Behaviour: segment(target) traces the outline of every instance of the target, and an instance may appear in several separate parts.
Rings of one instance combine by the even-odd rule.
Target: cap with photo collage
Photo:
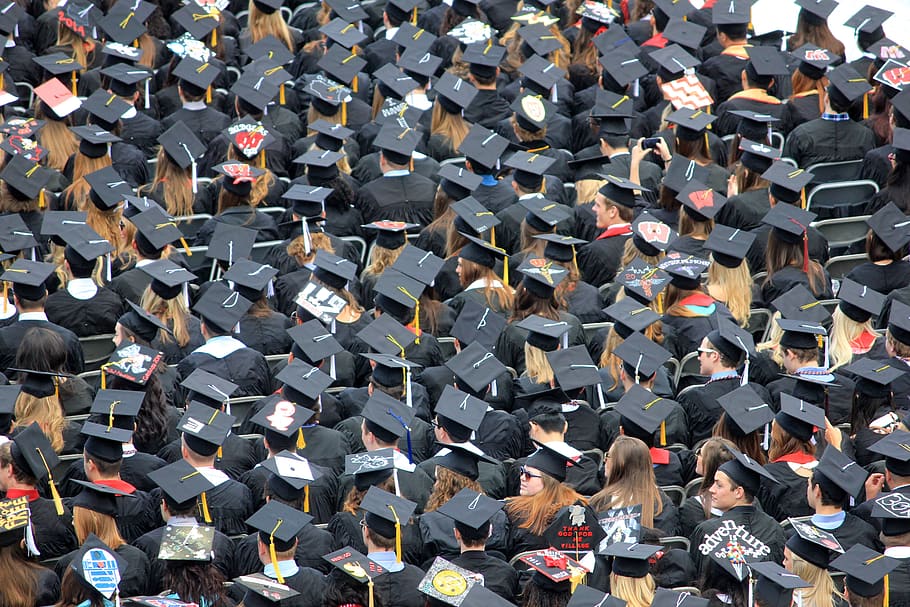
[[[462,61],[468,63],[471,74],[478,78],[487,79],[492,79],[495,75],[500,63],[503,59],[506,53],[505,47],[495,44],[492,38],[484,42],[475,42],[467,45],[462,56]]]
[[[509,146],[509,141],[503,137],[489,130],[478,124],[474,124],[463,140],[458,151],[463,154],[471,164],[472,171],[479,174],[488,174],[499,167],[499,162],[502,155]]]
[[[739,451],[734,449],[730,449],[734,456],[733,459],[723,463],[717,470],[725,474],[731,479],[747,490],[751,495],[755,496],[758,492],[763,478],[768,480],[777,484],[778,480],[758,462]]]
[[[787,394],[781,394],[780,410],[775,417],[775,422],[784,430],[797,439],[808,442],[818,430],[824,430],[826,423],[825,413],[823,409]]]
[[[659,445],[663,446],[667,444],[666,433],[666,419],[673,411],[675,406],[672,400],[663,398],[637,384],[627,389],[615,407],[616,412],[620,414],[620,425],[626,434],[633,436],[640,437],[649,444],[656,431],[660,430]]]
[[[44,202],[44,189],[54,174],[53,170],[43,166],[36,162],[27,158],[25,154],[16,154],[9,159],[0,176],[14,198],[25,201],[39,200],[39,208],[43,209],[46,206]]]
[[[53,471],[59,466],[60,460],[44,433],[36,421],[15,433],[10,448],[10,455],[15,467],[40,481],[47,480],[58,517],[65,513],[56,485],[56,480],[53,475]]]
[[[901,377],[902,370],[892,365],[886,360],[882,361],[868,358],[860,358],[844,368],[845,371],[857,376],[854,389],[856,394],[871,398],[886,399],[893,395],[892,383]]]
[[[161,259],[140,267],[141,270],[151,277],[150,288],[153,293],[165,300],[170,300],[180,295],[186,285],[196,280],[196,276],[181,266],[167,259]]]
[[[417,507],[416,503],[390,493],[374,486],[368,490],[361,503],[361,508],[365,511],[364,520],[367,528],[385,538],[396,540],[396,561],[401,563],[402,557],[401,543],[402,527],[408,525],[413,514]]]
[[[455,375],[457,387],[462,390],[480,398],[484,396],[489,385],[492,394],[496,396],[496,379],[507,372],[507,368],[483,345],[478,341],[474,341],[465,347],[463,342],[461,351],[455,356],[447,360],[444,364]]]
[[[483,347],[488,349],[493,348],[501,332],[505,329],[507,322],[502,315],[484,305],[474,301],[466,301],[450,331],[451,335],[457,339],[464,346],[476,342]]]
[[[258,531],[259,541],[268,548],[271,563],[275,570],[277,582],[282,585],[285,581],[278,564],[277,553],[286,552],[292,549],[297,543],[299,533],[311,522],[313,517],[277,500],[270,500],[249,517],[245,522],[249,527]]]
[[[755,596],[760,599],[760,603],[769,607],[790,607],[793,603],[793,591],[805,588],[811,588],[812,585],[775,562],[767,561],[749,563],[749,568],[755,573],[754,592]]]
[[[769,189],[771,195],[778,201],[795,203],[803,198],[805,189],[813,179],[814,175],[802,169],[798,169],[783,161],[775,161],[768,170],[761,174],[762,178],[771,182]]]
[[[625,373],[637,384],[654,376],[663,364],[673,356],[660,345],[649,339],[641,333],[635,331],[624,338],[622,343],[617,346],[613,353],[622,360]]]
[[[215,533],[215,528],[209,525],[165,525],[157,557],[159,561],[211,562],[214,557],[213,549]],[[205,493],[203,493],[203,503],[205,503]]]
[[[301,594],[297,591],[282,583],[283,578],[275,564],[277,579],[272,578],[262,573],[243,575],[233,579],[233,583],[243,590],[242,603],[249,607],[278,607]]]
[[[867,598],[877,597],[885,592],[885,577],[897,568],[903,562],[899,559],[887,556],[861,544],[854,544],[843,554],[839,556],[830,563],[830,567],[846,574],[845,585],[851,595]]]
[[[197,368],[179,384],[187,389],[187,401],[196,401],[215,409],[220,409],[228,405],[230,398],[239,386],[229,380],[222,378],[203,369]]]
[[[792,526],[797,531],[786,541],[786,548],[794,554],[809,563],[822,569],[827,569],[832,558],[832,553],[843,553],[844,550],[840,543],[831,533],[817,527],[810,523],[800,521]],[[788,519],[793,523],[794,519]]]
[[[733,422],[727,426],[732,427],[734,432],[738,431],[743,437],[748,436],[760,428],[765,427],[766,436],[770,431],[769,426],[774,419],[774,413],[771,408],[747,382],[735,390],[717,399],[727,416]]]

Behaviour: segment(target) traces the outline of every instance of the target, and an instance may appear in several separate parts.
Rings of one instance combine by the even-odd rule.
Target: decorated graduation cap
[[[24,539],[28,542],[29,554],[37,554],[37,549],[34,544],[30,522],[30,513],[27,495],[18,498],[0,500],[0,548],[20,543]]]
[[[808,441],[812,438],[817,430],[825,428],[825,413],[823,409],[805,402],[788,394],[781,394],[780,410],[775,417],[775,421],[780,427],[799,440]]]
[[[193,309],[200,316],[207,325],[225,332],[229,332],[234,329],[252,305],[251,301],[231,289],[225,283],[214,283],[197,302]]]
[[[500,314],[486,306],[474,301],[466,301],[449,333],[463,345],[475,342],[486,348],[492,348],[496,342],[500,334],[507,324],[505,318]]]
[[[695,221],[708,221],[714,218],[727,201],[726,197],[721,195],[697,180],[693,180],[681,191],[676,195],[676,200],[682,203],[685,212]]]
[[[554,261],[536,257],[527,257],[517,269],[522,275],[521,283],[524,288],[537,298],[548,299],[553,297],[555,291],[568,276],[569,270]]]
[[[262,573],[255,573],[234,578],[233,583],[246,590],[241,602],[246,606],[251,607],[278,607],[283,602],[298,596],[300,593],[283,583],[284,579],[279,570],[277,563],[274,563],[276,575],[276,580]],[[255,2],[258,7],[260,2]]]
[[[885,585],[884,578],[901,564],[901,560],[884,555],[862,544],[854,544],[848,551],[831,561],[830,567],[846,574],[845,585],[851,595],[869,598],[877,597],[885,592]]]
[[[527,458],[525,466],[540,470],[559,482],[565,481],[568,467],[573,466],[578,459],[575,450],[565,443],[557,441],[558,442],[539,443],[534,441],[538,449]]]
[[[371,603],[374,595],[374,578],[387,572],[383,566],[373,561],[350,546],[338,550],[322,557],[339,570],[361,584],[366,583]]]
[[[265,429],[266,440],[272,444],[274,438],[274,446],[289,442],[288,439],[294,439],[296,434],[297,448],[305,448],[305,443],[303,439],[302,426],[307,423],[314,414],[313,410],[305,407],[300,407],[289,401],[279,398],[267,403],[249,420]]]
[[[58,516],[62,516],[64,512],[63,506],[52,471],[58,466],[60,460],[47,438],[36,422],[32,424],[24,428],[13,437],[10,452],[13,461],[18,469],[29,474],[39,481],[47,480]]]
[[[455,356],[443,363],[455,375],[458,386],[464,389],[469,388],[475,396],[482,397],[489,385],[492,395],[496,396],[496,378],[507,372],[507,368],[483,345],[478,340],[465,347]]]
[[[802,74],[811,79],[818,80],[824,77],[829,66],[840,59],[838,55],[810,43],[808,43],[791,52],[791,55],[799,61],[797,68]]]
[[[0,276],[0,280],[4,281],[4,299],[6,299],[5,291],[8,283],[12,283],[14,292],[19,297],[32,301],[40,300],[47,292],[45,282],[55,270],[55,265],[47,263],[32,261],[20,258],[15,260]]]
[[[670,278],[669,274],[659,268],[650,266],[640,258],[636,258],[616,275],[615,282],[622,285],[625,294],[632,300],[646,306],[656,299],[669,284]]]
[[[236,418],[233,416],[198,402],[192,402],[188,405],[184,415],[178,424],[177,430],[183,433],[185,443],[191,450],[205,457],[215,455],[227,437]]]
[[[762,477],[774,483],[778,483],[777,479],[758,462],[746,455],[735,449],[730,449],[735,458],[722,464],[718,469],[721,472],[725,473],[728,477],[747,490],[751,495],[755,496],[758,492]]]
[[[79,549],[75,551],[68,567],[77,577],[80,581],[102,596],[105,601],[115,601],[119,604],[120,584],[125,572],[128,568],[128,562],[93,533],[89,533]]]
[[[489,130],[478,124],[474,124],[463,140],[458,151],[463,154],[471,164],[474,172],[480,174],[487,174],[499,167],[499,161],[501,156],[509,146],[509,141],[503,137]]]
[[[871,451],[885,456],[885,462],[886,468],[894,474],[900,476],[910,476],[910,433],[902,430],[895,430],[881,439],[880,439],[869,447],[870,452]]]
[[[814,480],[824,488],[827,494],[837,501],[843,502],[847,495],[852,499],[859,496],[863,489],[865,481],[869,474],[863,467],[846,455],[836,449],[825,449],[813,476]]]
[[[407,231],[419,227],[417,224],[387,220],[382,220],[373,222],[360,227],[372,230],[376,230],[376,245],[388,249],[397,249],[405,245],[407,241],[406,237]]]
[[[672,355],[664,348],[646,337],[641,333],[636,331],[623,338],[623,342],[616,347],[613,353],[623,361],[626,374],[637,384],[642,380],[646,380],[652,378],[658,370]]]
[[[662,546],[648,544],[619,542],[611,544],[599,554],[613,557],[612,566],[612,573],[620,576],[638,578],[642,578],[649,574],[650,566],[649,560]]]
[[[842,313],[855,322],[863,323],[880,314],[884,305],[885,299],[884,295],[866,286],[849,279],[844,278],[838,291],[839,307]]]
[[[829,532],[819,528],[808,522],[789,518],[790,522],[796,532],[788,539],[786,546],[790,551],[811,564],[822,569],[827,569],[830,563],[832,552],[844,553],[844,549],[834,535]]]
[[[215,532],[215,527],[203,525],[166,525],[157,557],[162,561],[177,561],[208,562],[214,558],[213,548]]]
[[[627,389],[614,409],[621,415],[620,424],[626,434],[640,438],[651,445],[653,435],[660,429],[660,445],[666,445],[666,419],[674,409],[674,402],[657,395],[637,384]]]
[[[711,252],[713,260],[723,266],[731,268],[736,268],[740,266],[748,251],[756,238],[754,234],[746,230],[736,229],[717,223],[703,246],[705,249]]]
[[[632,223],[633,242],[638,250],[649,256],[659,256],[661,252],[666,250],[677,237],[677,232],[647,211],[643,211]]]
[[[364,519],[366,527],[384,537],[396,540],[396,561],[401,563],[402,555],[401,540],[402,534],[401,527],[409,524],[410,519],[418,504],[390,493],[376,487],[371,487],[367,492],[361,503],[361,507],[365,512]]]
[[[749,563],[750,569],[756,574],[754,588],[755,597],[760,597],[762,604],[772,607],[789,607],[793,602],[793,591],[805,588],[811,588],[812,584],[808,583],[797,575],[784,568],[780,564],[768,561]]]
[[[664,270],[671,276],[670,283],[680,289],[687,290],[693,290],[698,288],[701,283],[701,274],[708,269],[710,261],[691,255],[687,255],[677,252],[673,252],[666,255],[659,265],[660,269]]]
[[[872,517],[880,519],[881,535],[891,537],[910,532],[910,519],[906,515],[910,502],[910,498],[898,491],[894,491],[880,496],[873,501]]]
[[[902,376],[903,371],[891,365],[888,360],[882,361],[865,358],[859,358],[845,368],[845,370],[857,376],[855,391],[858,395],[874,398],[889,398],[892,393],[892,383]]]
[[[310,515],[295,509],[277,500],[271,500],[263,506],[245,521],[247,525],[259,532],[259,541],[268,547],[270,559],[277,575],[278,584],[283,584],[284,580],[278,565],[277,553],[287,551],[293,548],[297,541],[298,535],[312,519]]]
[[[510,108],[514,113],[516,122],[520,128],[533,133],[545,128],[552,115],[556,112],[555,107],[548,101],[538,95],[530,93],[525,93],[516,97],[515,101],[511,104]],[[521,167],[511,167],[518,169]]]
[[[254,182],[266,172],[262,169],[256,168],[246,163],[234,161],[228,161],[215,166],[212,170],[224,176],[222,182],[222,187],[227,191],[239,197],[245,197],[249,196]]]
[[[585,578],[587,572],[581,563],[569,557],[563,553],[551,547],[524,556],[519,559],[535,571],[530,581],[543,589],[558,592],[570,591],[578,586]]]

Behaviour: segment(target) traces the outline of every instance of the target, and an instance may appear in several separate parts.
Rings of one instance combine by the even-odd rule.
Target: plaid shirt
[[[838,122],[849,121],[850,117],[848,113],[826,113],[822,113],[821,118],[828,121]]]

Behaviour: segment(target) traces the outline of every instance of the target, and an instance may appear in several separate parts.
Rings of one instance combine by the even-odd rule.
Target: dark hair
[[[491,524],[489,523],[478,529],[470,527],[455,520],[455,528],[460,534],[464,544],[471,547],[483,546],[490,536],[491,530]]]
[[[163,579],[163,585],[177,595],[181,601],[207,605],[209,607],[228,607],[231,603],[227,598],[224,589],[225,576],[211,562],[187,561],[166,561]]]
[[[881,409],[894,410],[894,404],[891,396],[885,397],[872,397],[855,391],[853,397],[853,403],[850,418],[850,434],[854,434],[862,428],[868,428],[870,422],[879,417],[878,413]]]
[[[57,372],[65,369],[67,361],[67,352],[64,340],[59,334],[52,330],[35,326],[26,332],[16,351],[15,364],[16,368],[28,369],[36,371]]]
[[[821,500],[821,504],[825,506],[834,506],[844,508],[848,505],[848,496],[846,492],[822,474],[821,475],[817,468],[813,470],[810,482],[813,488],[818,487],[820,490]]]
[[[531,581],[525,585],[523,594],[522,607],[566,607],[572,595],[567,583],[565,590],[559,591],[546,590],[533,581],[533,576]]]
[[[523,320],[529,316],[536,315],[553,320],[559,320],[559,305],[555,297],[555,293],[549,298],[542,298],[535,295],[525,288],[523,284],[519,283],[515,289],[515,296],[513,302],[513,308],[510,322],[517,322]]]
[[[766,266],[768,274],[763,284],[768,284],[776,273],[786,267],[791,266],[802,269],[805,260],[803,244],[786,242],[775,236],[773,231],[769,233],[766,252]],[[825,283],[825,274],[821,266],[816,260],[808,259],[807,286],[816,297],[824,293],[827,287]]]
[[[566,419],[562,413],[558,412],[548,412],[537,415],[530,420],[541,428],[541,430],[547,433],[561,433],[565,430]]]
[[[369,594],[366,584],[361,584],[349,576],[339,571],[333,571],[328,577],[327,583],[322,603],[323,607],[338,607],[342,605],[357,605],[365,607],[369,604]],[[374,607],[383,607],[381,594],[375,591],[373,601]]]
[[[133,435],[133,444],[139,451],[148,452],[154,452],[165,442],[168,431],[168,413],[170,406],[163,390],[160,375],[164,372],[163,365],[159,367],[149,378],[144,387],[122,378],[111,375],[109,388],[144,392],[142,404],[135,420],[135,429]]]
[[[724,367],[728,368],[737,369],[744,359],[744,354],[739,350],[739,355],[736,360],[729,358],[729,356],[716,347],[718,346],[709,340],[709,343],[718,354],[720,362]]]
[[[748,29],[748,24],[740,24],[724,24],[716,25],[716,29],[717,33],[722,33],[732,40],[742,40],[747,37]]]
[[[865,242],[865,251],[870,261],[874,262],[886,260],[898,261],[902,260],[905,255],[907,249],[906,245],[896,251],[892,251],[872,230],[869,230]]]
[[[90,602],[90,607],[104,607],[104,597],[96,590],[80,580],[73,567],[67,567],[61,581],[60,592],[60,597],[56,604],[57,607],[73,607],[80,604],[86,600]],[[19,575],[19,569],[16,574]]]
[[[889,173],[885,184],[885,188],[875,198],[880,199],[893,201],[898,208],[905,213],[910,211],[910,163],[903,162],[898,159]]]

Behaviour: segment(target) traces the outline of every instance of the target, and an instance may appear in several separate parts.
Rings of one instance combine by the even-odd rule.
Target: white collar
[[[488,282],[485,278],[481,278],[476,280],[469,285],[464,289],[465,291],[477,289],[484,288],[488,285],[493,288],[500,288],[504,285],[498,280],[493,280]]]
[[[224,358],[238,350],[246,348],[245,344],[231,336],[226,335],[211,338],[204,344],[193,351],[196,352],[207,354],[219,359]]]
[[[23,321],[49,321],[44,311],[43,310],[39,312],[20,312],[18,320]]]
[[[628,151],[624,151],[626,152],[617,152],[610,156],[608,157],[611,159],[621,156],[629,156],[630,152]]]
[[[399,28],[397,27],[392,27],[394,28],[390,28],[386,29],[385,34],[385,39],[390,40],[396,35]]]
[[[206,109],[206,103],[201,100],[199,101],[188,101],[184,102],[182,107],[187,110],[194,111],[200,111]]]
[[[197,471],[210,482],[215,485],[219,486],[231,479],[225,474],[225,473],[212,467],[206,467],[202,468],[196,468]]]
[[[198,522],[194,516],[184,516],[171,516],[166,522],[167,525],[182,526],[197,526]]]
[[[8,38],[5,43],[5,48],[12,48],[16,46],[15,40],[12,38]]]
[[[408,93],[406,96],[405,102],[409,105],[425,111],[431,108],[433,104],[428,98],[425,92],[415,90]]]
[[[894,547],[886,548],[884,552],[885,555],[891,557],[901,559],[906,559],[910,558],[910,546],[896,546]]]
[[[138,113],[137,109],[131,104],[130,107],[121,117],[121,119],[131,119],[135,117]]]
[[[141,259],[136,262],[135,267],[138,267],[137,268],[146,266],[161,260],[143,259]]]
[[[399,177],[408,176],[411,172],[407,169],[398,169],[394,170],[391,170],[384,173],[382,177]]]
[[[75,298],[84,301],[92,298],[98,293],[98,287],[91,278],[78,278],[69,280],[66,287],[67,292]]]
[[[535,193],[526,194],[519,197],[518,200],[524,200],[532,198],[544,198],[543,194],[542,194],[538,192],[533,192]]]

